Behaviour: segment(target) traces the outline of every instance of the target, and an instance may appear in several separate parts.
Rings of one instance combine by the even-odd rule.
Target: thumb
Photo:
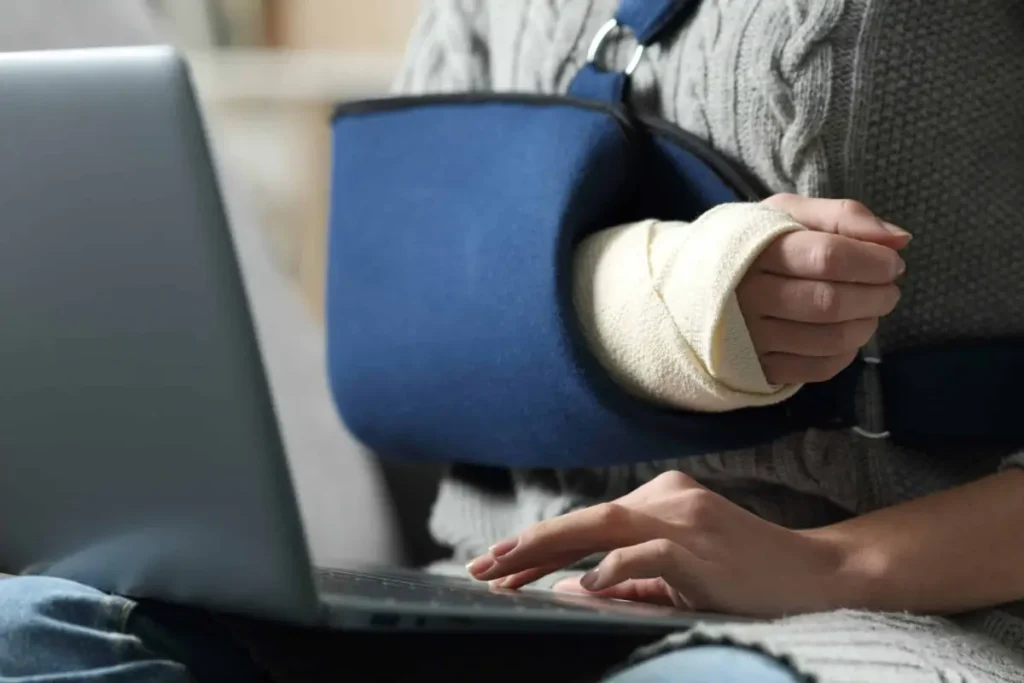
[[[903,249],[913,239],[910,233],[878,217],[859,201],[841,199],[825,199],[809,198],[791,194],[778,194],[764,201],[763,205],[787,214],[800,224],[810,229],[844,236],[861,241],[874,243],[897,250]]]
[[[629,579],[608,588],[595,592],[589,591],[580,584],[580,579],[576,577],[563,580],[555,584],[554,590],[560,592],[594,596],[610,599],[653,604],[694,611],[694,606],[688,602],[685,597],[661,578]]]

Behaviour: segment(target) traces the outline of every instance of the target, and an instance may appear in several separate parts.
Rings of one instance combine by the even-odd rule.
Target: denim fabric
[[[605,683],[798,683],[801,679],[785,665],[766,656],[749,650],[727,646],[707,645],[678,650],[650,659],[610,677]]]
[[[190,610],[138,603],[64,580],[44,577],[20,577],[0,580],[0,683],[66,683],[72,681],[87,683],[188,683],[211,681],[238,683],[261,680],[259,673],[235,645],[206,617]]]
[[[0,683],[263,683],[266,679],[243,650],[209,617],[198,611],[129,600],[64,580],[39,576],[0,580]],[[793,683],[798,680],[783,665],[761,655],[736,648],[703,646],[670,653],[647,661],[612,677],[606,683],[734,683]],[[375,678],[369,674],[364,662],[354,663],[334,639],[334,646],[316,652],[285,646],[280,654],[289,657],[313,655],[312,669],[323,669],[326,678],[337,679],[337,671],[361,671],[366,680],[430,680],[452,674],[454,680],[465,680],[454,673],[460,668],[418,651],[414,644],[397,638],[390,641],[400,649],[404,643],[419,664],[415,677],[404,671],[393,678],[378,665]],[[284,633],[268,628],[265,635],[280,643]],[[453,652],[432,643],[427,646],[453,657]],[[301,641],[315,640],[313,634],[301,634]],[[510,641],[505,643],[507,649],[518,650],[519,646]],[[574,648],[558,648],[564,654],[579,651]],[[501,654],[495,649],[491,660],[500,660]],[[347,638],[344,634],[331,634],[331,638]],[[550,661],[551,652],[541,658]],[[555,678],[564,680],[564,671]]]

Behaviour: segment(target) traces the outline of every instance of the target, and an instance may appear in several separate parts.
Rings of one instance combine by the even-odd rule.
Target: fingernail
[[[476,576],[485,572],[495,565],[495,561],[491,556],[485,555],[475,559],[466,565],[467,571],[472,575]]]
[[[584,574],[580,579],[580,585],[588,591],[593,591],[597,590],[600,584],[600,578],[599,567],[595,567]]]
[[[899,259],[897,265],[897,273],[896,271],[897,276],[903,275],[906,270],[906,263],[903,259]]]
[[[905,237],[912,240],[912,234],[905,230],[893,224],[883,221],[882,224],[885,229],[895,236],[900,237]]]
[[[508,581],[508,577],[503,577],[505,578],[495,579],[490,581],[489,583],[491,587],[496,588],[504,588]]]
[[[489,548],[490,553],[493,558],[500,558],[506,555],[516,548],[519,542],[518,538],[513,538],[500,541]]]

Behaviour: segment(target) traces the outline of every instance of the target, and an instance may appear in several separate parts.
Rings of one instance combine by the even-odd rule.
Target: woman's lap
[[[0,580],[0,683],[75,681],[110,683],[261,680],[262,675],[218,622],[197,611],[134,602],[60,579],[29,577]],[[1018,654],[944,620],[909,616],[840,612],[829,615],[811,615],[773,623],[696,628],[692,634],[648,650],[649,658],[608,678],[606,683],[659,683],[671,681],[749,681],[753,683],[791,683],[800,679],[784,663],[738,646],[752,645],[781,656],[822,680],[931,681],[940,673],[959,673],[969,680],[994,681],[985,671],[1003,667]],[[443,660],[483,652],[476,660],[491,680],[520,680],[537,676],[511,677],[517,660],[560,661],[553,669],[570,670],[572,658],[613,651],[602,643],[577,641],[563,648],[541,643],[553,638],[431,638],[298,632],[276,627],[262,628],[265,641],[283,642],[277,654],[285,659],[306,653],[321,663],[308,669],[334,669],[333,681],[343,672],[349,681],[356,667],[369,675],[365,680],[422,680],[436,674],[447,680],[462,680],[455,672],[447,679]],[[415,660],[416,677],[387,676],[388,660]],[[595,680],[561,673],[551,680]],[[319,642],[321,647],[304,650],[293,645]],[[622,657],[623,648],[608,659]]]

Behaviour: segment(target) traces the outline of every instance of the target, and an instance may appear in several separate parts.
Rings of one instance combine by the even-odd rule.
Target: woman
[[[810,431],[753,450],[590,471],[519,471],[506,474],[503,497],[496,500],[495,473],[462,466],[443,483],[431,528],[478,577],[514,587],[604,551],[610,554],[582,579],[558,572],[559,587],[709,610],[788,618],[766,625],[698,629],[663,643],[662,649],[711,641],[754,647],[825,681],[942,680],[956,672],[969,681],[1024,679],[1024,609],[1008,604],[1024,598],[1024,551],[1019,540],[1024,507],[1024,454],[1008,449],[937,454],[905,450],[849,432]],[[907,0],[762,0],[755,2],[704,2],[678,36],[648,52],[632,83],[636,106],[656,111],[747,165],[774,191],[812,197],[852,197],[864,205],[776,196],[769,202],[812,229],[832,229],[878,245],[902,252],[907,270],[894,311],[885,278],[800,271],[798,235],[783,237],[768,247],[736,293],[768,381],[781,385],[821,380],[848,363],[882,316],[876,339],[881,357],[904,346],[1024,333],[1024,283],[1014,275],[1024,183],[1020,152],[1024,72],[1024,8],[1010,0],[963,4],[948,0],[923,5]],[[400,86],[412,92],[470,89],[565,91],[595,31],[615,12],[617,0],[510,3],[479,1],[435,3],[421,19]],[[845,311],[826,319],[808,318],[794,279],[831,281]],[[696,648],[650,661],[667,681],[692,669]],[[870,373],[862,391],[866,426],[873,427],[878,391]],[[626,39],[607,60],[624,65],[635,46]],[[886,233],[876,215],[908,229],[916,239]],[[833,249],[837,262],[856,260],[856,253]],[[903,612],[958,617],[910,617]]]
[[[848,432],[805,432],[748,451],[593,470],[498,471],[455,467],[442,485],[430,528],[478,578],[514,587],[536,580],[570,590],[773,618],[759,624],[696,628],[650,649],[643,660],[613,676],[614,683],[671,680],[795,681],[808,674],[822,681],[1016,681],[1024,677],[1024,596],[1024,472],[1024,453],[1010,449],[969,449],[943,454],[910,451]],[[756,209],[798,226],[769,241],[735,293],[765,380],[778,392],[834,375],[876,329],[880,356],[907,345],[1024,334],[1024,282],[1016,268],[1024,201],[1024,86],[1024,7],[1015,0],[917,2],[913,0],[706,0],[676,38],[649,51],[634,80],[633,97],[741,161],[779,195]],[[0,581],[0,680],[189,680],[189,675],[227,680],[227,649],[209,665],[210,638],[196,639],[200,625],[162,621],[118,598],[44,579]],[[591,37],[615,11],[616,0],[428,0],[398,86],[406,92],[484,89],[562,92],[582,61]],[[584,306],[579,313],[607,367],[627,384],[643,374],[617,363],[601,320]],[[861,391],[866,426],[873,427],[879,393],[870,373]],[[605,59],[623,64],[634,47],[625,41]],[[600,276],[583,263],[576,285],[587,288]],[[583,575],[586,557],[604,552],[604,561]],[[893,281],[906,266],[898,306]],[[807,198],[851,196],[864,204]]]

